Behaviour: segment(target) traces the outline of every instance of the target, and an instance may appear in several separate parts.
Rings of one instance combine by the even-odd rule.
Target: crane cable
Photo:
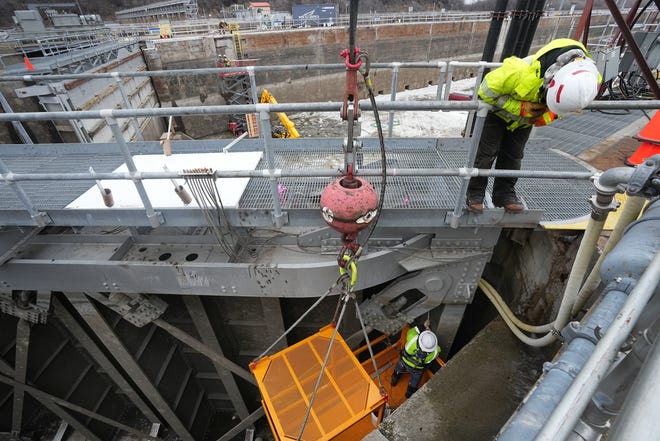
[[[352,265],[352,274],[350,278],[347,277],[342,279],[343,289],[334,318],[333,317],[334,330],[329,342],[328,348],[314,388],[309,400],[307,408],[298,436],[295,440],[300,441],[310,416],[313,404],[315,399],[328,363],[332,349],[335,340],[349,300],[352,299],[355,301],[356,312],[365,338],[376,377],[378,381],[378,385],[381,395],[386,397],[386,391],[381,380],[374,353],[362,317],[354,292],[354,287],[357,281],[357,270],[356,266]],[[348,274],[344,272],[342,276]]]
[[[329,343],[327,352],[308,405],[298,436],[297,441],[301,440],[319,387],[327,365],[328,359],[349,299],[354,299],[356,310],[374,368],[381,395],[387,396],[382,383],[373,351],[353,289],[357,281],[357,268],[356,263],[362,252],[364,246],[359,246],[352,255],[343,255],[345,247],[340,251],[339,262],[344,263],[340,267],[340,272],[342,276],[347,274],[346,267],[351,271],[350,286],[346,291],[346,278],[343,282],[345,291],[339,301],[333,319],[334,331]],[[352,65],[359,65],[358,69],[363,76],[373,110],[378,133],[381,155],[381,189],[376,216],[368,228],[366,237],[362,243],[366,245],[374,231],[384,203],[387,171],[384,138],[373,89],[373,85],[369,76],[369,61],[367,53],[361,53],[355,45],[355,39],[357,27],[358,0],[351,0],[350,5],[349,32],[349,47],[346,62]],[[353,121],[349,121],[349,133],[352,133],[351,125]],[[353,143],[351,138],[348,143]]]
[[[314,309],[341,283],[349,279],[350,276],[346,273],[340,275],[337,279],[324,294],[321,295],[296,321],[265,350],[255,359],[251,363],[256,363],[269,353],[278,343],[294,329],[297,325],[301,323],[304,318]]]
[[[340,276],[333,284],[311,307],[256,359],[251,363],[256,363],[270,351],[341,283],[342,288],[333,319],[334,331],[330,340],[327,352],[313,391],[298,435],[296,439],[300,441],[309,418],[316,395],[329,360],[330,354],[349,300],[354,299],[356,310],[373,365],[381,395],[387,396],[381,380],[372,346],[356,299],[353,290],[357,280],[357,269],[356,262],[362,253],[363,247],[359,246],[351,255],[343,254],[347,247],[342,248],[338,261],[344,265],[339,265]],[[359,63],[359,71],[363,76],[373,110],[379,138],[381,157],[381,188],[376,217],[367,230],[367,234],[363,242],[367,243],[374,231],[384,203],[387,174],[384,137],[373,90],[373,85],[369,76],[369,61],[367,53],[360,53],[359,49],[355,47],[355,39],[357,27],[358,5],[358,0],[351,0],[350,5],[349,40],[349,48],[346,62],[355,65]]]
[[[358,57],[363,61],[363,65],[360,69],[360,72],[363,76],[373,110],[374,118],[377,130],[381,155],[381,185],[378,206],[376,216],[368,227],[366,235],[363,241],[364,245],[371,238],[381,214],[384,203],[386,190],[387,178],[387,170],[386,155],[383,131],[381,122],[373,90],[373,84],[369,76],[370,64],[367,52],[361,52]]]

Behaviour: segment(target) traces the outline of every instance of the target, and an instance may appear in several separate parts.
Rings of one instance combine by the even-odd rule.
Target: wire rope
[[[338,329],[344,315],[349,298],[348,293],[344,293],[344,298],[342,307],[337,322],[330,340],[322,366],[314,388],[310,398],[306,413],[301,426],[300,431],[296,439],[297,441],[301,440],[304,431],[309,418],[316,395],[320,386],[321,381],[328,363],[334,342],[338,333]]]
[[[369,337],[364,324],[359,306],[357,301],[355,301],[356,310],[357,314],[364,336],[373,366],[378,382],[379,389],[382,391],[384,390],[380,375],[375,358]]]
[[[362,242],[365,246],[375,230],[377,224],[381,214],[385,199],[387,179],[387,168],[386,153],[382,126],[373,90],[373,85],[369,76],[369,61],[367,53],[364,53],[359,56],[365,60],[366,67],[362,74],[367,88],[368,94],[373,110],[374,118],[377,130],[381,155],[381,186],[377,211],[376,216],[368,228],[364,239]]]
[[[230,223],[227,218],[214,175],[211,169],[193,169],[184,171],[190,175],[185,176],[185,182],[189,186],[192,195],[199,207],[207,224],[216,240],[226,254],[234,261],[241,250],[240,235],[233,230]]]
[[[279,337],[261,354],[253,362],[257,362],[267,354],[287,335],[315,308],[320,304],[322,300],[326,298],[340,282],[347,280],[349,276],[347,272],[344,274],[339,276],[338,278],[325,293],[318,298],[294,323]]]

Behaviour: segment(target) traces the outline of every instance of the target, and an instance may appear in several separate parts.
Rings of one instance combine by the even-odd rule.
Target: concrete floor
[[[382,423],[379,428],[365,437],[363,441],[481,441],[492,439],[512,414],[540,374],[544,357],[540,350],[529,348],[517,340],[499,317],[491,322],[421,388]]]

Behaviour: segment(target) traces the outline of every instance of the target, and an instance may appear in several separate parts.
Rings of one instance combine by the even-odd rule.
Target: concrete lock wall
[[[371,63],[423,61],[480,61],[490,24],[490,20],[435,23],[372,25],[358,28],[356,42],[362,51],[368,53]],[[243,58],[253,59],[256,65],[343,64],[340,52],[349,45],[346,27],[323,27],[282,31],[250,32],[240,34]],[[218,58],[223,54],[235,60],[233,34],[223,34],[148,41],[142,51],[144,62],[149,71],[216,67]],[[343,70],[333,73],[300,69],[296,71],[285,71],[257,73],[257,94],[264,88],[269,88],[280,102],[308,101],[339,101],[343,99],[346,75]],[[151,80],[157,100],[148,99],[149,105],[180,106],[225,105],[226,101],[223,95],[223,77],[214,74],[155,77]],[[216,136],[223,132],[227,119],[226,115],[176,118],[175,129],[197,139]],[[556,37],[566,37],[573,33],[580,16],[558,17],[542,17],[539,22],[532,48],[536,48]],[[420,88],[438,83],[438,72],[434,69],[404,69],[399,72],[397,90]],[[15,112],[43,110],[34,99],[17,99],[14,90],[28,84],[3,83],[0,87]],[[36,142],[65,142],[53,127],[40,123],[27,123],[26,128]],[[376,93],[389,93],[391,89],[391,69],[372,69],[370,73]],[[165,120],[143,128],[145,139],[157,139]],[[1,124],[0,134],[4,140],[18,141],[10,124]],[[477,72],[463,69],[453,73],[453,80],[473,76]],[[593,16],[590,25],[596,26],[607,22],[607,16]],[[359,98],[366,98],[366,90],[360,77],[358,78]],[[506,36],[511,21],[504,21],[500,41]]]
[[[359,27],[356,38],[357,46],[369,55],[371,62],[448,61],[480,61],[490,24],[489,20],[479,21],[459,21],[439,23],[395,24]],[[282,31],[248,32],[240,34],[243,58],[254,60],[256,65],[343,64],[340,52],[349,45],[346,27],[323,27]],[[215,67],[218,57],[226,54],[231,60],[236,58],[233,49],[232,34],[161,40],[143,51],[149,70]],[[298,70],[261,73],[256,74],[258,93],[264,88],[271,90],[280,102],[299,101],[303,94],[306,101],[342,100],[345,83],[345,72],[329,74],[319,71]],[[172,105],[184,106],[226,104],[222,94],[222,78],[216,75],[171,77],[153,80],[163,106]],[[571,36],[580,16],[566,17],[551,16],[540,18],[531,50],[539,47],[554,38]],[[403,69],[398,75],[397,90],[420,88],[438,83],[438,72],[431,69]],[[224,127],[224,116],[212,116],[203,118],[182,118],[186,133],[195,138],[213,136],[211,128]],[[376,93],[390,93],[392,70],[373,69],[370,73]],[[477,72],[464,69],[454,73],[454,80],[472,76]],[[592,26],[607,23],[607,16],[594,16],[591,20]],[[504,21],[500,41],[506,36],[510,21]],[[358,83],[360,97],[367,97],[361,78]]]

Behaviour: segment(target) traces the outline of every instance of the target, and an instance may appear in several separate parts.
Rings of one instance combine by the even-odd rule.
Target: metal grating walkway
[[[384,210],[453,210],[461,182],[459,177],[402,176],[388,178]],[[545,213],[542,220],[564,220],[582,216],[589,211],[585,200],[593,191],[590,181],[521,179],[518,185],[519,192],[531,209],[542,209]],[[467,141],[445,142],[440,151],[427,139],[399,139],[387,152],[387,169],[422,168],[436,169],[464,167]],[[90,154],[67,154],[38,156],[2,155],[6,164],[14,173],[66,173],[87,172],[91,164],[96,172],[110,172],[123,163],[120,155],[104,151]],[[298,148],[278,148],[274,150],[275,166],[284,171],[303,168],[312,169],[339,169],[343,159],[339,139],[336,148],[325,147],[315,148],[309,145],[313,140],[302,138],[298,140],[288,140],[284,145],[293,144]],[[93,181],[23,181],[21,185],[37,209],[44,211],[60,210],[93,185]],[[279,183],[280,199],[285,210],[318,209],[321,193],[331,178],[282,178]],[[559,152],[536,145],[530,141],[523,164],[525,170],[566,170],[587,171],[584,166]],[[252,178],[239,203],[239,210],[269,210],[273,207],[268,179]],[[0,183],[0,218],[2,210],[20,210],[25,208],[6,184]],[[380,154],[379,149],[364,147],[361,168],[380,170]],[[371,176],[370,180],[379,194],[380,178]],[[267,168],[263,159],[256,168]],[[190,147],[195,148],[195,141],[190,141]]]
[[[644,117],[642,110],[616,113],[592,112],[558,121],[550,126],[537,129],[526,147],[522,170],[595,172],[574,157]],[[0,156],[13,173],[66,173],[87,172],[91,164],[96,172],[111,172],[124,162],[114,144],[58,146],[43,147],[28,152],[23,146],[13,146],[0,152]],[[586,180],[520,178],[516,189],[529,209],[542,211],[541,222],[568,221],[584,217],[590,211],[588,200],[594,190],[591,182]],[[437,218],[440,225],[444,215],[433,210],[453,211],[462,179],[456,177],[388,177],[384,210],[419,210],[421,216]],[[386,140],[388,170],[399,169],[435,169],[464,167],[470,139],[391,138]],[[271,145],[276,168],[284,170],[311,169],[339,170],[344,159],[341,138],[301,138],[274,140]],[[58,211],[73,225],[77,217],[64,207],[94,185],[94,181],[23,181],[21,185],[38,211]],[[280,178],[279,195],[283,210],[291,213],[318,210],[321,193],[331,178]],[[253,178],[249,182],[239,202],[239,212],[265,212],[273,209],[270,185],[267,179]],[[13,219],[11,211],[24,210],[24,207],[6,183],[0,183],[0,224],[4,218]],[[380,153],[375,139],[365,138],[358,169],[380,170]],[[188,153],[218,151],[222,148],[216,141],[183,141],[177,148]],[[136,154],[162,153],[158,143],[129,144],[129,149]],[[233,148],[238,151],[262,150],[262,140],[245,140]],[[178,220],[168,222],[185,224],[193,216],[188,207],[182,207]],[[380,178],[373,176],[368,179],[380,194]],[[317,222],[316,216],[301,216],[305,223]],[[256,169],[267,169],[266,160],[262,159]]]
[[[574,156],[579,155],[609,136],[623,129],[641,118],[645,118],[645,113],[640,110],[622,111],[587,111],[578,116],[571,116],[554,122],[549,126],[537,128],[534,135],[538,138],[547,138],[552,140],[552,146]]]
[[[528,208],[545,211],[542,220],[549,221],[572,219],[583,216],[590,211],[586,200],[593,192],[593,185],[588,181],[557,179],[548,180],[520,179],[517,188],[519,195],[524,198]],[[453,210],[461,182],[459,177],[388,177],[384,209],[436,209]],[[456,168],[465,166],[467,152],[463,149],[419,150],[413,148],[402,151],[387,152],[387,170],[395,168]],[[318,208],[321,193],[331,178],[285,178],[280,181],[280,199],[283,209]],[[554,150],[536,146],[531,140],[523,161],[523,170],[588,171],[582,164]],[[275,151],[276,167],[286,170],[301,167],[314,168],[318,167],[339,166],[344,156],[336,151],[320,150],[302,159],[299,153],[288,151]],[[273,209],[267,180],[251,179],[240,202],[240,208],[259,209]],[[365,150],[362,168],[380,170],[380,155],[378,151]],[[380,178],[369,178],[376,191],[380,194]],[[257,168],[267,167],[264,159]]]

